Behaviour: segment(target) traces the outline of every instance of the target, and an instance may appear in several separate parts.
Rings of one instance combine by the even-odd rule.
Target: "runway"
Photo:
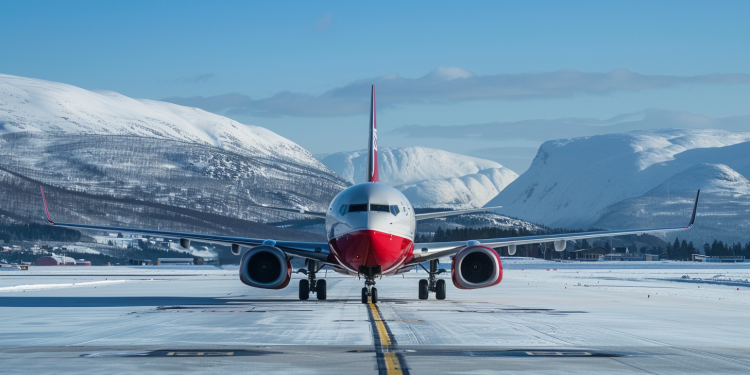
[[[284,290],[249,289],[239,281],[236,270],[211,267],[32,267],[30,271],[0,272],[0,361],[3,373],[215,373],[219,372],[325,374],[546,373],[729,374],[750,372],[750,326],[748,322],[750,264],[718,265],[666,262],[571,264],[538,261],[506,262],[504,281],[498,287],[468,291],[449,286],[446,301],[417,300],[417,283],[424,273],[377,280],[380,302],[376,305],[360,303],[361,280],[327,273],[328,301],[298,301],[296,279]]]

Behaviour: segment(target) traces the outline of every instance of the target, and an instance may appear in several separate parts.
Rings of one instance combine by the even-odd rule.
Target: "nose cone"
[[[400,265],[411,252],[413,245],[412,240],[370,229],[352,232],[331,241],[331,246],[341,262],[353,269],[358,270],[360,266],[380,266],[382,271],[385,272],[396,266]]]

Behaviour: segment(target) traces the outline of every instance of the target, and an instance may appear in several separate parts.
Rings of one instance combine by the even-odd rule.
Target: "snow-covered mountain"
[[[602,212],[601,218],[594,223],[594,227],[627,227],[660,226],[665,222],[684,223],[687,219],[685,208],[690,206],[694,199],[696,182],[701,180],[701,201],[698,222],[689,238],[694,240],[700,245],[717,239],[734,242],[747,242],[750,236],[750,181],[736,171],[723,164],[698,164],[672,177],[645,194],[638,197],[627,199],[605,208]]]
[[[415,207],[424,207],[469,208],[482,206],[510,183],[518,177],[516,173],[496,162],[435,149],[420,147],[405,147],[403,148],[382,148],[378,150],[379,173],[380,181],[396,187],[403,192]],[[334,153],[321,160],[326,166],[351,183],[365,182],[367,159],[367,150]]]
[[[714,130],[667,130],[645,131],[550,141],[543,144],[529,170],[486,205],[504,205],[501,213],[554,227],[580,227],[626,228],[685,224],[690,214],[691,203],[698,189],[703,189],[697,226],[680,237],[702,241],[716,238],[733,241],[748,241],[747,233],[742,231],[750,226],[750,197],[747,180],[750,175],[750,133],[739,133]]]
[[[196,108],[186,107],[165,102],[143,99],[133,99],[111,91],[91,91],[65,84],[35,79],[0,74],[0,135],[15,132],[35,132],[47,134],[76,134],[123,135],[172,140],[211,146],[244,155],[282,159],[302,165],[323,169],[310,153],[295,143],[261,127],[242,124],[228,118]]]
[[[94,92],[65,84],[0,74],[0,215],[24,220],[41,218],[38,201],[38,183],[50,185],[51,204],[57,199],[57,218],[117,225],[158,225],[179,229],[209,229],[216,232],[244,234],[267,233],[277,228],[254,225],[252,221],[280,219],[283,215],[249,207],[259,203],[321,210],[347,184],[300,146],[264,128],[242,124],[230,119],[201,110],[158,101],[131,98],[112,92]]]

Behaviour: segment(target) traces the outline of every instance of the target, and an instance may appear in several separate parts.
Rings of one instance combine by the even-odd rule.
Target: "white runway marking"
[[[0,288],[0,293],[5,292],[15,292],[34,291],[56,289],[87,286],[94,286],[127,282],[140,281],[145,281],[143,280],[104,280],[102,281],[71,283],[43,284],[30,284],[7,287]]]

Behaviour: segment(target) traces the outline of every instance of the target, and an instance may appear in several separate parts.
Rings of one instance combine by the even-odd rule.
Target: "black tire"
[[[362,303],[368,304],[368,294],[367,289],[368,288],[364,287],[362,289]]]
[[[420,279],[422,280],[419,280],[419,299],[424,300],[428,299],[428,280],[424,279]]]
[[[377,289],[373,287],[372,289],[371,287],[371,303],[375,304],[376,302],[377,304],[378,300]]]
[[[305,279],[301,279],[299,285],[299,299],[302,300],[308,300],[310,291],[309,280]]]
[[[326,300],[326,281],[324,280],[317,280],[316,285],[316,289],[317,299],[320,300]]]
[[[436,283],[436,299],[440,300],[444,300],[446,297],[446,284],[445,280],[441,279],[438,279]]]

